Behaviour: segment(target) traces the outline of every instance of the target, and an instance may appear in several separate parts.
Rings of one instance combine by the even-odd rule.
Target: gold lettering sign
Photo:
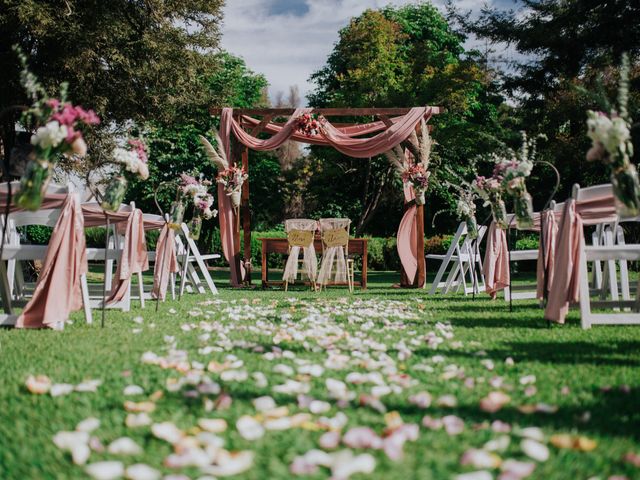
[[[288,242],[290,246],[305,247],[309,246],[313,240],[314,232],[305,230],[290,230],[287,234]]]
[[[337,229],[333,229],[327,230],[323,232],[323,239],[326,246],[329,247],[346,246],[348,242],[349,236],[347,231],[342,228]]]

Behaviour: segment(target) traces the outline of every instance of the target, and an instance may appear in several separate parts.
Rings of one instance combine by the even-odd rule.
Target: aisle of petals
[[[162,373],[163,388],[150,392],[133,382],[122,391],[122,421],[133,438],[143,432],[149,437],[145,445],[127,436],[109,439],[100,435],[99,412],[56,434],[52,441],[92,478],[102,480],[125,478],[132,480],[179,480],[191,478],[207,479],[237,475],[254,468],[259,454],[251,446],[263,439],[276,438],[278,431],[295,429],[312,438],[316,447],[290,456],[289,471],[293,477],[323,472],[337,480],[344,480],[357,473],[372,474],[381,461],[401,462],[409,460],[406,447],[420,438],[445,432],[454,441],[465,432],[477,432],[490,440],[469,444],[459,460],[457,480],[526,479],[560,449],[588,452],[597,448],[596,442],[584,436],[559,432],[548,433],[533,425],[514,425],[500,420],[498,413],[507,406],[523,414],[555,414],[557,406],[535,401],[537,378],[529,374],[520,376],[517,384],[509,383],[500,373],[514,368],[514,359],[489,360],[479,343],[456,341],[454,329],[448,323],[432,322],[419,299],[413,301],[333,299],[307,301],[292,298],[278,301],[204,301],[183,317],[172,311],[177,333],[164,337],[164,346],[141,355],[134,377]],[[54,382],[42,375],[27,378],[26,387],[33,394],[57,396],[79,392],[96,392],[101,380],[92,380],[78,386]],[[201,417],[189,425],[173,419],[162,406],[168,399],[196,405]],[[152,466],[127,460],[141,454],[148,442],[161,442],[171,447],[171,453]],[[468,372],[439,353],[443,347],[467,352],[477,357],[477,371]],[[481,422],[461,417],[459,391],[478,392],[475,404],[464,406],[492,419]],[[153,330],[154,321],[136,317],[131,331],[136,335]],[[432,395],[429,391],[434,385],[445,386],[450,393]],[[512,397],[532,399],[517,406]],[[198,477],[187,476],[185,472],[198,471]],[[363,425],[363,418],[378,419]],[[367,410],[367,416],[353,414]]]

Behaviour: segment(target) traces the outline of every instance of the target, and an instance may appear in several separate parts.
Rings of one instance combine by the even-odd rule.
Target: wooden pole
[[[251,272],[252,268],[251,261],[251,223],[249,201],[249,178],[244,183],[242,189],[241,210],[243,230],[244,252],[245,276],[244,282],[251,285]],[[242,152],[242,165],[246,173],[249,174],[249,149],[245,146]]]

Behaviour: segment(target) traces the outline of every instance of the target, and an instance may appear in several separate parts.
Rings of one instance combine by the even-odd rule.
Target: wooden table
[[[276,285],[282,285],[284,281],[269,281],[268,276],[268,264],[267,259],[269,253],[275,253],[284,255],[288,255],[289,249],[287,238],[258,238],[262,243],[262,287],[265,288]],[[355,254],[362,256],[361,280],[354,283],[363,289],[367,289],[367,268],[368,252],[367,247],[368,243],[368,239],[364,238],[350,238],[348,248],[349,255]],[[314,241],[314,247],[317,253],[322,251],[322,244],[321,240],[318,236]]]

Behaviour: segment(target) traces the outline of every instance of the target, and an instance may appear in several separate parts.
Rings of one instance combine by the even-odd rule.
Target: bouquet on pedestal
[[[128,182],[126,177],[127,173],[137,175],[140,179],[145,180],[149,178],[147,148],[143,141],[136,138],[132,138],[127,140],[124,146],[117,146],[113,149],[111,162],[117,166],[117,171],[113,173],[107,184],[104,194],[102,195],[101,206],[103,210],[117,212],[124,199]]]
[[[611,177],[617,212],[620,217],[634,217],[640,215],[640,185],[636,168],[629,159],[633,156],[633,145],[631,141],[630,127],[631,123],[627,108],[629,92],[629,59],[625,53],[620,70],[620,82],[618,92],[618,112],[613,111],[609,114],[588,110],[587,115],[587,134],[592,141],[592,146],[588,152],[586,157],[588,161],[598,160],[610,167]]]
[[[213,183],[205,179],[196,179],[195,177],[185,174],[181,174],[181,180],[180,189],[184,197],[193,204],[194,213],[192,218],[188,224],[190,237],[195,240],[199,239],[201,232],[203,219],[211,219],[217,215],[217,210],[211,210],[215,198],[207,190]]]
[[[504,229],[508,229],[508,224],[506,208],[503,198],[503,188],[501,179],[494,177],[487,178],[478,175],[471,185],[475,191],[484,201],[485,206],[490,205],[493,218],[498,228]]]
[[[531,195],[527,191],[525,179],[530,175],[533,168],[537,138],[529,139],[526,134],[526,132],[522,132],[522,145],[519,151],[516,152],[510,149],[506,150],[506,153],[502,155],[494,155],[494,160],[496,164],[494,170],[493,177],[500,180],[506,194],[512,198],[514,203],[514,211],[516,219],[516,225],[518,229],[527,229],[532,227],[534,223],[533,217],[534,213]]]
[[[60,99],[49,97],[42,86],[26,66],[26,57],[20,50],[16,50],[22,64],[21,82],[33,102],[32,106],[22,115],[22,123],[27,126],[34,125],[37,129],[30,139],[34,151],[20,182],[20,189],[16,196],[16,204],[25,209],[34,211],[39,209],[53,172],[53,168],[61,155],[83,157],[88,152],[83,133],[87,127],[98,124],[101,119],[91,110],[86,110],[79,106],[75,106],[66,100],[68,84],[63,82],[60,87]]]

